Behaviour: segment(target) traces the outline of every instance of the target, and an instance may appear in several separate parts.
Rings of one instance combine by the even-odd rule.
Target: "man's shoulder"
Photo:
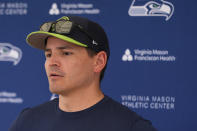
[[[109,107],[111,112],[114,113],[118,114],[124,117],[124,118],[127,117],[132,117],[133,119],[137,119],[141,117],[142,116],[140,116],[135,112],[129,108],[123,105],[117,101],[113,99],[110,97],[109,98],[109,102],[108,100]]]
[[[13,123],[10,129],[10,131],[14,131],[17,130],[18,127],[20,127],[20,129],[24,129],[25,130],[31,127],[36,123],[34,122],[38,122],[37,125],[39,122],[40,121],[47,121],[51,116],[52,115],[54,114],[54,111],[56,107],[57,101],[57,99],[53,99],[55,100],[49,101],[34,107],[28,108],[23,109],[17,118]]]
[[[56,97],[56,99],[49,101],[43,103],[33,107],[29,107],[24,109],[23,110],[21,113],[21,114],[26,115],[31,115],[44,114],[48,114],[49,112],[53,112],[55,110],[57,103],[58,105],[58,100]]]
[[[139,130],[143,128],[144,129],[147,129],[147,131],[156,131],[152,125],[151,121],[144,118],[138,114],[136,112],[125,106],[113,99],[109,97],[109,102],[108,100],[109,104],[108,102],[110,108],[109,115],[110,113],[113,119],[117,119],[120,123],[120,121],[124,123],[130,122],[128,123],[130,123],[133,130],[136,131],[134,130]],[[141,130],[143,131],[145,130]]]

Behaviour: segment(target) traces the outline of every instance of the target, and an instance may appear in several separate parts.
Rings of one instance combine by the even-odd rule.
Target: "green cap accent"
[[[62,17],[57,20],[57,21],[62,19],[70,21],[68,20],[70,20],[69,17],[65,16]]]
[[[47,32],[41,31],[35,31],[37,32],[33,32],[28,35],[26,39],[26,42],[30,45],[36,48],[43,49],[44,49],[45,45],[45,41],[47,37],[52,36],[68,42],[84,47],[88,47],[87,45],[73,39],[69,37],[59,34]]]

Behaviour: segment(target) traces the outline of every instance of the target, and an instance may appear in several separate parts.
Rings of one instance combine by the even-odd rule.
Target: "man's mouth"
[[[64,77],[64,76],[57,73],[50,73],[49,76],[51,78],[55,78]]]

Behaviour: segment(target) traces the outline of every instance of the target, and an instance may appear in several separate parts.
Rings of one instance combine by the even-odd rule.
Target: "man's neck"
[[[101,88],[88,88],[84,89],[84,87],[82,90],[78,90],[74,92],[71,93],[73,94],[63,95],[59,95],[59,108],[64,111],[67,112],[75,112],[83,110],[88,108],[94,105],[104,98],[104,95],[100,89]]]

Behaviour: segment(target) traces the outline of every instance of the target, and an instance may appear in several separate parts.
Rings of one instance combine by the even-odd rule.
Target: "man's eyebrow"
[[[47,48],[46,48],[45,47],[44,52],[48,52],[52,50]]]
[[[59,46],[61,47],[57,47],[55,48],[59,50],[68,49],[75,49],[73,47],[69,46]],[[51,49],[49,48],[45,48],[44,51],[47,52],[51,51]]]
[[[59,46],[61,47],[56,47],[56,49],[61,49],[59,50],[66,49],[73,49],[73,47],[69,46]]]

